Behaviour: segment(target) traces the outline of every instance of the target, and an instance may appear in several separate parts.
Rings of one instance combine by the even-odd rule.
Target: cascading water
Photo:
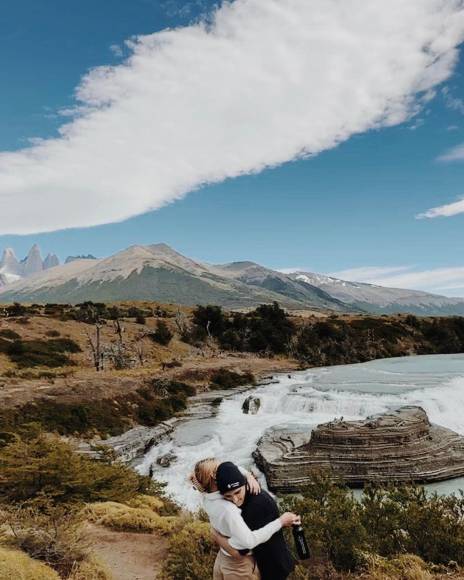
[[[147,473],[153,464],[154,477],[167,483],[167,489],[179,502],[192,509],[198,506],[199,494],[188,486],[187,477],[196,461],[205,457],[216,457],[233,461],[245,466],[252,465],[251,454],[258,440],[268,428],[281,425],[298,426],[309,430],[318,424],[342,417],[347,420],[360,419],[406,405],[418,405],[424,408],[432,422],[448,427],[464,435],[464,355],[436,355],[372,361],[368,363],[315,369],[280,377],[278,383],[257,388],[245,393],[236,394],[223,400],[216,415],[208,418],[186,420],[176,428],[172,440],[151,449],[138,467],[140,472]],[[260,399],[261,404],[257,413],[253,415],[243,413],[242,404],[250,392]],[[177,456],[170,466],[164,468],[156,464],[156,459],[169,453]],[[462,478],[449,483],[446,491],[464,486]]]

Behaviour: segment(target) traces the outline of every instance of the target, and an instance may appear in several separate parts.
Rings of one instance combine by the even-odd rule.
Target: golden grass
[[[81,562],[74,567],[68,580],[112,580],[112,574],[105,565],[94,556],[89,556],[85,561]]]
[[[144,532],[157,532],[161,534],[168,534],[174,531],[179,526],[180,518],[172,516],[160,516],[150,507],[133,507],[115,502],[101,502],[87,505],[87,518],[90,522],[104,526],[119,531]],[[141,506],[147,500],[139,500]]]
[[[0,576],[1,580],[61,580],[56,572],[47,566],[30,558],[28,555],[18,550],[8,549],[10,548],[0,547]],[[90,580],[90,576],[87,578]],[[84,577],[82,580],[86,580]],[[104,577],[102,580],[106,580]]]
[[[132,508],[136,508],[147,509],[159,514],[164,505],[163,501],[157,497],[144,495],[139,495],[128,501],[126,505]]]
[[[370,555],[366,557],[367,563],[367,578],[374,580],[430,580],[434,577],[427,569],[427,565],[420,557],[410,554],[404,554],[393,559],[389,559],[376,555]]]

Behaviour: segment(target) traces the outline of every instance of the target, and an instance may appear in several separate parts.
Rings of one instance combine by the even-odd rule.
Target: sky
[[[239,0],[221,5],[209,0],[85,0],[66,2],[55,0],[4,0],[0,22],[0,249],[11,246],[21,258],[33,243],[63,259],[68,255],[87,254],[106,256],[132,245],[165,242],[186,255],[212,264],[249,259],[272,268],[328,273],[347,279],[425,290],[453,296],[464,296],[464,55],[464,12],[461,0],[373,0],[368,4],[361,0]]]

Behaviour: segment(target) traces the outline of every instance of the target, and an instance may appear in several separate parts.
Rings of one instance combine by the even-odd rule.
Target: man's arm
[[[211,527],[211,533],[213,541],[217,544],[223,549],[233,558],[240,561],[243,557],[241,553],[237,550],[231,547],[227,537],[222,535],[218,531]]]

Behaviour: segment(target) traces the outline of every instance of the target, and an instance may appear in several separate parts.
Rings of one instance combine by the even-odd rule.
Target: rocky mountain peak
[[[59,265],[60,263],[58,258],[55,254],[49,253],[46,257],[43,263],[43,269],[45,270]]]
[[[6,248],[3,252],[2,258],[0,262],[0,272],[4,272],[9,274],[18,275],[20,274],[20,265],[18,260],[12,248]]]
[[[27,256],[23,262],[23,275],[26,276],[42,271],[44,268],[43,261],[40,250],[39,246],[35,243],[30,250]]]

